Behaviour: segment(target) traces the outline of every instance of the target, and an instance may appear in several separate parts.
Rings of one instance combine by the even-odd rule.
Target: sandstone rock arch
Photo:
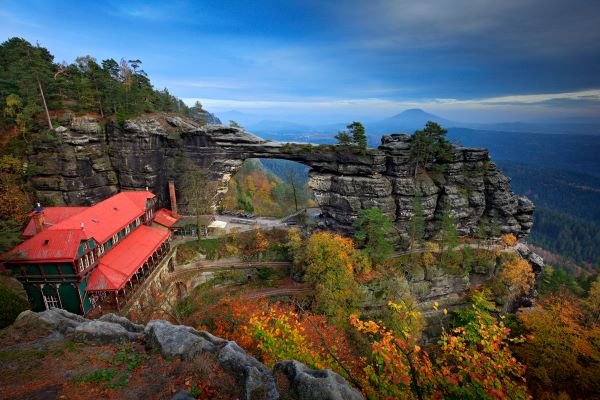
[[[158,194],[164,204],[168,206],[167,180],[174,179],[180,187],[178,166],[187,161],[210,171],[210,178],[219,182],[221,192],[225,189],[228,181],[247,158],[274,158],[295,161],[309,166],[309,184],[322,210],[325,222],[333,229],[349,232],[360,208],[378,207],[392,220],[400,231],[406,231],[416,193],[421,192],[428,233],[434,232],[436,217],[444,207],[450,207],[456,219],[459,232],[466,234],[473,231],[482,217],[486,217],[504,233],[513,233],[519,237],[528,234],[532,225],[533,204],[526,198],[517,196],[511,191],[509,179],[500,173],[485,149],[454,147],[452,159],[441,174],[422,174],[414,179],[409,160],[409,138],[404,135],[383,136],[381,146],[363,154],[340,150],[334,146],[274,142],[260,138],[241,129],[219,125],[199,126],[180,117],[164,116],[127,121],[122,125],[109,124],[104,135],[74,126],[60,131],[60,142],[52,147],[37,148],[30,158],[31,164],[44,165],[44,175],[34,176],[31,181],[39,197],[53,197],[55,204],[81,205],[101,200],[121,189],[140,189],[148,187]]]
[[[331,145],[314,145],[299,143],[284,143],[265,140],[238,128],[209,125],[181,135],[186,156],[211,172],[213,178],[221,182],[221,191],[225,188],[229,180],[247,158],[270,158],[290,160],[309,166],[309,184],[322,210],[327,224],[333,229],[348,231],[361,208],[378,207],[395,223],[399,230],[406,231],[408,221],[412,215],[413,199],[417,192],[421,193],[429,232],[435,229],[434,218],[447,206],[453,211],[459,231],[465,234],[472,233],[483,216],[497,224],[502,232],[510,232],[522,237],[530,231],[534,206],[528,199],[516,196],[511,190],[509,179],[502,175],[491,161],[487,149],[454,147],[452,160],[446,165],[445,172],[437,175],[422,174],[414,179],[409,159],[409,137],[405,135],[383,136],[381,145],[364,153],[342,150]]]

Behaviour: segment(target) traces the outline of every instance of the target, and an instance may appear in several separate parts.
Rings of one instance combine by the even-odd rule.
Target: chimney
[[[176,198],[175,188],[175,184],[173,180],[169,180],[168,185],[169,183],[169,189],[171,208],[172,213],[174,216],[178,216]]]
[[[37,233],[38,233],[42,232],[45,228],[45,224],[44,211],[39,202],[37,205],[35,209],[34,210],[32,218],[33,218],[35,226],[36,232]]]

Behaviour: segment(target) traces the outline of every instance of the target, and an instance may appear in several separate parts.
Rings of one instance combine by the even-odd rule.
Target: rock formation
[[[69,128],[61,127],[56,130],[57,140],[37,143],[30,158],[31,183],[40,198],[56,204],[83,205],[101,200],[121,189],[139,189],[147,187],[156,192],[164,203],[168,202],[167,179],[175,179],[181,190],[183,164],[190,163],[208,170],[212,179],[219,181],[221,191],[226,190],[227,182],[247,158],[276,158],[300,162],[310,167],[310,186],[322,210],[325,223],[332,229],[349,232],[360,208],[378,207],[394,221],[401,232],[405,232],[412,214],[415,195],[420,193],[427,223],[427,231],[430,235],[435,229],[434,219],[448,206],[456,220],[459,233],[466,234],[473,232],[484,216],[503,233],[513,233],[519,237],[527,236],[532,225],[533,203],[526,198],[517,196],[510,190],[510,180],[499,172],[485,149],[454,147],[452,159],[436,172],[420,173],[415,178],[409,157],[410,137],[399,134],[384,136],[379,147],[362,153],[334,146],[274,142],[262,139],[238,128],[216,125],[201,125],[181,117],[159,116],[125,121],[122,125],[110,123],[104,128],[91,118],[73,118]]]
[[[119,344],[123,344],[133,341],[142,341],[148,350],[158,350],[166,360],[179,359],[185,362],[190,362],[206,353],[216,357],[218,365],[237,379],[241,398],[249,400],[254,399],[276,400],[280,398],[315,399],[345,399],[360,400],[364,397],[338,374],[329,370],[314,370],[297,361],[281,361],[273,372],[233,342],[216,337],[205,331],[198,331],[188,326],[175,325],[163,320],[152,320],[145,326],[133,323],[123,317],[108,313],[97,320],[89,320],[61,309],[51,309],[40,313],[28,311],[21,313],[6,335],[20,337],[29,332],[39,332],[48,336],[37,338],[33,345],[39,348],[45,342],[67,340],[92,346]],[[274,375],[280,370],[288,382],[280,389]],[[175,395],[172,399],[184,399],[193,398],[184,390]],[[26,343],[20,343],[15,346],[23,347]],[[292,393],[285,393],[290,389]]]

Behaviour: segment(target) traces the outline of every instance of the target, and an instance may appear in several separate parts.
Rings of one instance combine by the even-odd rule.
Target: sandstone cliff
[[[410,137],[403,135],[383,136],[381,146],[363,153],[339,149],[334,146],[271,142],[255,136],[241,129],[218,125],[200,125],[193,121],[174,116],[160,115],[129,120],[120,125],[113,123],[103,126],[92,118],[73,118],[69,126],[56,129],[56,140],[37,142],[29,159],[31,183],[42,202],[57,204],[84,205],[99,201],[121,189],[139,189],[147,187],[158,194],[163,204],[167,204],[167,181],[174,178],[181,189],[183,164],[190,163],[209,170],[211,179],[217,180],[221,191],[226,190],[227,183],[246,158],[274,158],[291,160],[306,164],[311,168],[309,184],[323,212],[325,223],[332,229],[348,231],[361,208],[378,207],[395,222],[400,232],[406,232],[416,193],[421,194],[429,235],[435,230],[435,218],[448,206],[452,211],[461,234],[473,233],[481,218],[485,217],[503,233],[513,233],[519,237],[527,236],[532,225],[533,203],[526,198],[517,196],[511,191],[510,180],[499,172],[485,149],[454,147],[452,160],[434,173],[421,173],[415,178],[409,160]]]

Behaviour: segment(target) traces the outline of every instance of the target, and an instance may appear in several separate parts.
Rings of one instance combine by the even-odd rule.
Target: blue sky
[[[210,110],[218,112],[234,109],[275,119],[306,120],[307,115],[324,121],[345,118],[375,119],[392,115],[408,108],[420,107],[448,118],[465,121],[500,121],[554,119],[570,117],[600,117],[600,2],[592,0],[405,0],[317,1],[62,1],[0,0],[0,41],[16,35],[48,48],[58,61],[72,62],[77,56],[89,54],[100,60],[107,58],[141,59],[145,70],[158,88],[168,87],[171,92],[189,102],[198,99]]]

